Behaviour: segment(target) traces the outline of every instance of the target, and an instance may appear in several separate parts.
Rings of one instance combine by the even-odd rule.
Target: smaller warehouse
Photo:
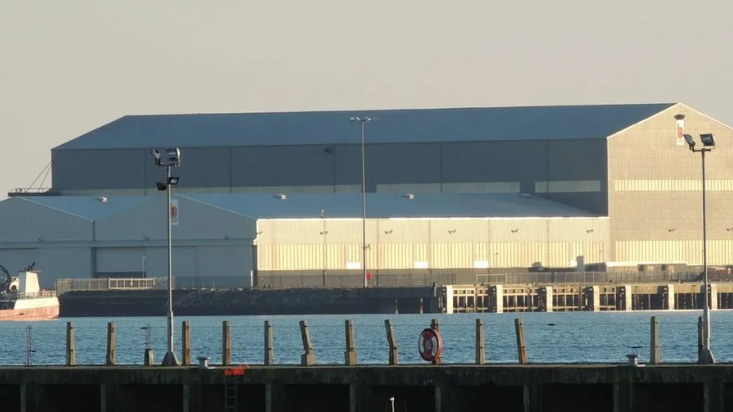
[[[535,265],[568,267],[581,255],[589,262],[603,262],[609,243],[609,219],[527,194],[438,194],[406,195],[369,193],[367,204],[367,269],[385,284],[395,275],[440,280],[448,273],[464,283],[497,268],[528,267]],[[328,285],[360,285],[362,238],[362,203],[360,194],[182,194],[173,196],[177,214],[173,224],[174,272],[177,286]],[[50,196],[14,197],[0,202],[0,219],[8,223],[0,235],[0,263],[13,272],[36,261],[43,287],[50,288],[58,278],[119,277],[163,277],[167,272],[165,197],[161,195],[141,196]]]

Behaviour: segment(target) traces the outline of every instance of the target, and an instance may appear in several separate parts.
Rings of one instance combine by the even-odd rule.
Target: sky
[[[537,0],[511,1],[463,0],[371,0],[363,3],[350,0],[177,0],[132,0],[109,2],[96,0],[32,1],[0,1],[0,197],[15,188],[28,187],[50,162],[51,148],[127,114],[247,112],[344,109],[348,110],[441,107],[473,107],[625,103],[682,102],[728,124],[733,124],[733,53],[733,2],[726,0],[653,0],[637,1]],[[50,176],[42,186],[50,187]]]

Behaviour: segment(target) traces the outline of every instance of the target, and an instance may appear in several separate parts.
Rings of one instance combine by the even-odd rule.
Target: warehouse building
[[[702,264],[700,155],[690,153],[678,129],[690,134],[714,133],[718,147],[707,156],[708,258],[712,265],[733,264],[733,168],[731,166],[733,129],[685,105],[667,104],[366,111],[377,120],[366,124],[366,176],[372,233],[383,233],[381,220],[410,219],[411,256],[397,257],[399,249],[380,246],[370,250],[368,268],[390,261],[378,270],[435,271],[446,265],[479,273],[486,261],[491,268],[527,267],[538,261],[547,266],[568,266],[581,252],[588,262],[622,262],[659,264],[678,262]],[[127,116],[52,149],[54,187],[36,200],[104,197],[146,204],[145,197],[156,198],[155,182],[163,177],[148,153],[151,147],[180,147],[183,159],[177,193],[199,202],[229,215],[247,216],[258,229],[237,241],[257,243],[251,270],[313,276],[315,270],[348,270],[359,263],[360,242],[337,237],[334,232],[360,235],[361,149],[359,123],[349,123],[349,117],[363,112],[275,113]],[[418,224],[427,217],[447,223],[449,218],[476,219],[461,230],[453,228],[457,244],[472,244],[475,252],[455,252],[460,246],[424,246],[426,233],[439,223]],[[532,199],[539,207],[509,216],[499,208],[468,206],[466,195],[483,196],[512,204]],[[355,229],[311,230],[307,225],[338,224],[330,209],[342,210],[343,226],[351,219]],[[504,220],[526,224],[507,239],[498,237]],[[410,209],[386,208],[382,215],[371,212],[396,200],[409,200]],[[300,195],[311,199],[307,204],[325,212],[324,220],[301,208]],[[530,254],[519,233],[533,233],[538,245]],[[470,226],[487,239],[487,247],[476,237],[458,238]],[[105,217],[85,216],[81,221],[110,222],[130,211]],[[556,235],[563,239],[572,233],[574,246],[553,244]],[[558,232],[535,236],[560,221]],[[275,252],[266,251],[268,242],[284,245]],[[677,114],[686,115],[681,125],[674,119]],[[108,273],[104,270],[88,268],[92,274]],[[234,261],[220,271],[231,272]],[[191,246],[205,240],[190,238]],[[278,234],[274,240],[267,240],[268,233]],[[315,247],[325,240],[335,244]],[[439,250],[452,251],[451,259]],[[381,237],[371,243],[388,242]],[[262,209],[249,204],[267,204]],[[421,209],[434,212],[428,217]],[[577,219],[569,219],[569,209]],[[15,219],[11,213],[2,218]]]
[[[609,242],[609,219],[530,195],[502,194],[472,195],[418,195],[370,194],[368,200],[369,217],[367,221],[368,269],[374,273],[374,284],[405,283],[401,277],[416,277],[430,283],[446,279],[447,274],[471,281],[495,266],[529,266],[536,263],[567,267],[578,255],[603,253]],[[252,284],[288,286],[288,274],[298,273],[290,284],[313,286],[360,285],[361,263],[362,219],[352,217],[361,206],[361,195],[351,194],[273,196],[268,194],[186,194],[173,196],[177,212],[173,229],[176,282],[178,286],[248,286]],[[70,196],[15,197],[0,203],[0,217],[12,216],[11,225],[0,234],[0,263],[9,268],[20,268],[36,262],[48,287],[58,278],[166,276],[167,264],[165,204],[164,196],[129,196],[108,197]]]

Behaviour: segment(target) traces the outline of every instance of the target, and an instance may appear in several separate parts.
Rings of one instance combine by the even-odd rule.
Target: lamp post
[[[362,222],[362,276],[364,289],[368,287],[367,270],[367,261],[366,224],[366,203],[367,205],[366,196],[366,185],[365,140],[365,124],[375,119],[368,117],[351,117],[350,122],[359,122],[361,127],[361,156],[362,178],[361,186],[362,196],[362,207],[363,211]]]
[[[171,176],[171,169],[174,167],[179,167],[181,163],[180,149],[176,148],[168,148],[164,150],[165,156],[164,158],[157,149],[152,149],[152,154],[154,158],[156,166],[166,168],[166,180],[161,182],[156,182],[156,186],[158,190],[167,192],[167,238],[168,272],[168,302],[167,325],[167,350],[162,363],[163,366],[176,366],[180,365],[174,351],[174,345],[173,306],[172,291],[173,287],[172,264],[172,228],[171,230],[173,216],[172,197],[172,186],[178,185],[179,177]]]
[[[709,291],[709,282],[707,256],[706,193],[706,170],[705,163],[706,153],[712,151],[715,146],[715,140],[713,134],[701,134],[700,138],[703,148],[695,149],[696,143],[693,137],[688,134],[683,134],[684,139],[692,153],[700,153],[702,161],[702,205],[703,227],[703,300],[704,304],[703,313],[703,336],[702,349],[699,355],[698,363],[703,364],[714,364],[715,360],[711,348],[711,333]],[[674,118],[680,123],[684,118],[684,115],[678,115]]]

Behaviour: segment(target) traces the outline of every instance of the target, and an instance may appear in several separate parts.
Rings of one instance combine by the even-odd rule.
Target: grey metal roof
[[[513,218],[526,217],[597,217],[591,213],[530,195],[516,194],[418,194],[411,200],[400,194],[369,193],[367,197],[367,213],[369,218],[407,218],[482,217]],[[180,194],[176,197],[186,198],[257,219],[280,218],[319,218],[323,209],[325,218],[360,218],[362,214],[362,194],[297,194],[287,195],[287,199],[283,200],[276,195],[268,194]]]
[[[16,199],[19,201],[25,201],[70,214],[85,219],[94,221],[132,208],[151,200],[151,196],[113,196],[105,197],[106,202],[102,202],[102,196],[35,196],[31,197],[12,197],[5,201],[12,201]]]
[[[523,194],[416,194],[412,200],[398,194],[368,193],[367,198],[367,213],[369,218],[420,218],[473,217],[518,218],[529,217],[598,217],[591,213],[534,196]],[[273,194],[175,194],[174,197],[187,199],[256,219],[295,218],[319,218],[323,209],[325,218],[360,218],[362,214],[362,194],[291,194],[284,200]],[[100,196],[41,196],[9,198],[4,201],[26,201],[92,221],[123,212],[148,202],[157,200],[155,196],[127,195],[106,197],[106,202],[102,201]]]
[[[465,108],[339,111],[276,113],[152,115],[136,115],[123,117],[55,148],[55,150],[111,149],[165,147],[224,147],[359,143],[360,135],[358,124],[349,123],[349,117],[366,115],[376,118],[376,122],[367,125],[367,138],[369,143],[424,143],[476,141],[551,140],[603,139],[674,105],[673,103],[656,104],[602,105],[495,108]]]

